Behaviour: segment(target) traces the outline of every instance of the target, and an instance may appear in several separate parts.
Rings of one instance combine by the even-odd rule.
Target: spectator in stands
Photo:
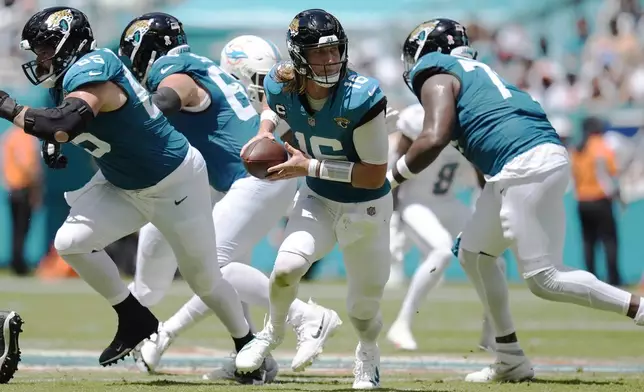
[[[618,269],[618,240],[616,224],[613,212],[613,200],[619,199],[619,190],[616,179],[618,174],[615,156],[603,139],[604,122],[598,118],[591,117],[584,119],[582,127],[582,141],[572,152],[573,175],[575,186],[575,192],[578,202],[578,209],[582,231],[587,272],[595,274],[595,247],[601,240],[606,257],[608,277],[608,283],[615,286],[622,285]]]
[[[20,276],[29,274],[30,270],[24,258],[24,247],[26,238],[29,231],[31,217],[34,209],[40,206],[42,198],[42,183],[40,153],[40,145],[37,140],[20,129],[14,127],[5,133],[2,148],[4,182],[7,188],[11,212],[12,232],[12,248],[10,265],[14,273]]]

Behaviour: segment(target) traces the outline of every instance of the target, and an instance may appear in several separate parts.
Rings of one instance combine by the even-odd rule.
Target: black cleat
[[[0,384],[6,384],[11,380],[18,369],[18,363],[21,361],[19,343],[19,335],[22,331],[21,327],[23,322],[20,316],[16,313],[12,311],[0,311],[0,324],[2,327],[0,338],[0,369]]]
[[[99,364],[104,367],[110,366],[127,357],[136,346],[152,334],[157,332],[159,321],[148,308],[141,305],[131,294],[125,301],[115,306],[119,315],[117,331],[112,342],[102,353],[99,358]]]
[[[237,383],[245,385],[264,385],[266,380],[266,373],[265,366],[263,365],[258,369],[249,373],[242,373],[238,371],[235,371],[234,375]]]

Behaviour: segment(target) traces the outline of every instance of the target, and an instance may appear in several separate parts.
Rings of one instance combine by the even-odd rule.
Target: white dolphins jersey
[[[476,173],[473,167],[460,152],[449,144],[433,163],[414,178],[400,185],[399,196],[407,204],[412,201],[429,201],[434,202],[447,201],[456,198],[456,193],[465,188],[478,188]],[[413,141],[418,137],[422,130],[424,118],[424,110],[421,104],[415,104],[407,107],[401,111],[396,124],[398,130]]]

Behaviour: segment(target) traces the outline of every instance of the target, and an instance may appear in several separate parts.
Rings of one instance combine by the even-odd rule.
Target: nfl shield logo
[[[376,208],[372,206],[367,208],[367,214],[370,216],[374,216],[376,213]]]
[[[308,117],[308,124],[313,127],[314,125],[315,127],[315,123],[316,123],[314,118],[312,117]]]

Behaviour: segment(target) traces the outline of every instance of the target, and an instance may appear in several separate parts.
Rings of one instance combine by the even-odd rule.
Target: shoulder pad
[[[418,91],[426,79],[436,74],[443,73],[451,73],[450,70],[456,65],[458,61],[456,57],[435,52],[431,52],[421,57],[409,73],[409,82],[410,80],[412,90],[418,95],[420,91]]]
[[[384,94],[380,88],[379,82],[375,79],[361,75],[355,72],[350,72],[343,82],[344,93],[345,101],[348,105],[348,109],[355,109],[366,105],[370,107],[374,105],[379,101],[384,98]]]
[[[63,81],[63,90],[67,92],[71,92],[86,84],[107,82],[115,78],[123,72],[123,64],[117,56],[109,49],[97,49],[83,56],[72,65],[65,75]]]
[[[161,81],[170,75],[178,73],[187,73],[191,66],[191,62],[197,60],[188,57],[189,53],[181,53],[177,55],[169,55],[163,56],[156,61],[154,63],[148,72],[148,75],[146,81],[146,86],[149,91],[156,91]]]

